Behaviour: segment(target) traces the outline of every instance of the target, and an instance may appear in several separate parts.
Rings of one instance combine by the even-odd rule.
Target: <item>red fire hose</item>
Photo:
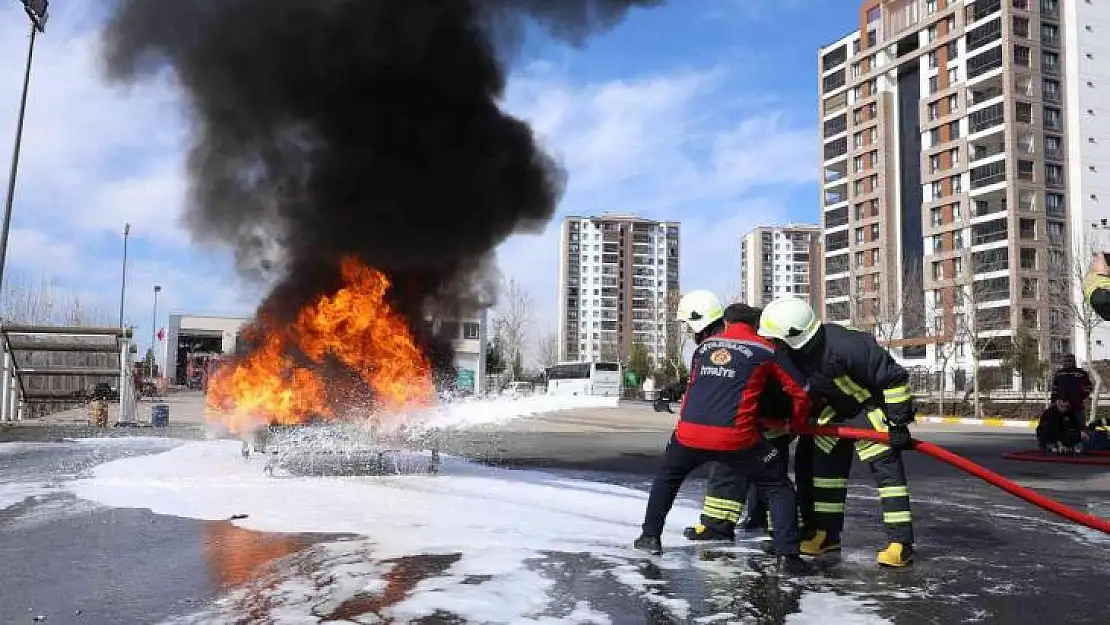
[[[1110,521],[1105,519],[1081,512],[1020,485],[1000,475],[947,450],[935,444],[915,439],[913,449],[944,462],[981,479],[1034,505],[1079,524],[1110,535]],[[868,440],[885,443],[889,442],[887,434],[872,430],[837,426],[821,426],[805,429],[804,434],[838,437],[853,440]]]

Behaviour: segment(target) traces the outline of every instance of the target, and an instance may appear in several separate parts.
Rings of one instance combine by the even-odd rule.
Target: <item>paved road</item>
[[[749,615],[754,623],[781,623],[797,606],[802,588],[847,588],[874,598],[880,615],[902,624],[967,622],[1030,623],[1107,623],[1110,549],[1104,537],[1077,529],[931,459],[910,455],[909,464],[919,536],[919,562],[909,571],[883,571],[873,566],[873,550],[882,542],[875,495],[863,466],[855,469],[844,555],[821,561],[822,576],[795,586],[766,586],[766,578],[751,575],[753,563],[728,550],[670,546],[694,559],[722,561],[733,573],[710,576],[690,572],[643,569],[640,573],[668,580],[668,592],[691,603],[694,618],[724,611]],[[243,531],[223,522],[201,522],[155,516],[141,511],[97,509],[61,494],[40,493],[38,497],[0,511],[0,561],[5,563],[0,593],[0,623],[29,622],[36,614],[49,614],[51,623],[152,623],[207,603],[227,589],[247,582],[267,560],[286,556],[325,538],[320,536],[276,536]],[[641,407],[629,406],[618,409],[579,410],[483,428],[453,437],[451,449],[496,465],[536,468],[646,489],[674,418]],[[923,425],[917,434],[1082,509],[1110,517],[1110,475],[1096,467],[1018,463],[1000,459],[1004,451],[1029,445],[1031,432]],[[32,448],[0,456],[0,482],[20,480],[32,472],[59,482],[120,454],[143,453],[143,446],[96,451],[63,445]],[[559,584],[577,593],[592,592],[619,617],[612,622],[676,622],[673,615],[608,591],[590,578],[590,563],[565,557]],[[0,433],[9,438],[47,440],[72,434],[72,426],[54,425]],[[422,560],[411,564],[407,587],[446,565]],[[251,554],[239,562],[211,555],[230,551]],[[200,426],[182,426],[182,435],[202,436]],[[692,482],[684,494],[696,499],[701,485]],[[297,560],[296,567],[324,566]],[[160,446],[152,441],[144,451],[156,451]]]

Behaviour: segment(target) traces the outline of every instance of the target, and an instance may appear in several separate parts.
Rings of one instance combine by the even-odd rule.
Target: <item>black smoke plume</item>
[[[191,124],[187,226],[197,239],[230,244],[243,275],[278,279],[259,311],[278,319],[290,319],[304,304],[337,288],[339,258],[350,254],[388,274],[395,284],[393,302],[418,331],[429,299],[449,310],[472,295],[476,277],[496,246],[513,232],[538,231],[551,217],[564,191],[565,173],[539,146],[529,126],[499,109],[508,66],[528,24],[540,25],[553,35],[575,44],[621,20],[630,7],[659,5],[663,0],[117,0],[103,38],[103,56],[110,80],[132,84],[171,69],[182,90]]]

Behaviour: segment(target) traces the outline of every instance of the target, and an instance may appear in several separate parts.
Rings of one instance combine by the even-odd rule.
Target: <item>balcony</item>
[[[846,183],[826,190],[824,195],[825,205],[827,207],[846,202],[848,198],[848,189]]]
[[[970,53],[993,42],[1001,39],[1002,33],[1001,18],[998,18],[979,26],[967,33],[965,40],[967,52]]]
[[[966,93],[969,109],[973,109],[1004,95],[1004,87],[1003,76],[999,75],[984,80],[973,87],[967,88]]]
[[[991,136],[969,141],[970,162],[982,161],[1006,153],[1006,148],[1005,141],[995,135]]]
[[[845,76],[845,70],[841,69],[827,76],[822,79],[823,92],[826,93],[836,90],[844,86],[846,81]]]
[[[974,134],[987,131],[997,127],[1002,130],[1005,119],[1004,103],[1000,102],[968,114],[970,134]]]
[[[971,22],[978,21],[988,16],[1001,10],[1001,0],[977,0],[970,10]]]
[[[996,47],[968,60],[967,67],[967,78],[969,81],[1003,66],[1003,51],[1001,47]]]
[[[972,168],[969,172],[971,187],[972,191],[1002,182],[1006,182],[1005,161],[1000,161]]]
[[[833,136],[846,132],[847,128],[847,114],[845,113],[827,120],[823,123],[823,129],[824,137],[827,139]]]
[[[824,144],[824,156],[825,160],[832,160],[846,155],[848,143],[846,137],[842,137]]]
[[[848,175],[848,164],[845,159],[834,164],[827,165],[823,168],[824,174],[824,181],[826,185],[845,180]]]

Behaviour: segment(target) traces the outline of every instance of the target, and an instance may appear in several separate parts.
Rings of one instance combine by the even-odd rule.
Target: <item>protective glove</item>
[[[888,431],[891,448],[898,450],[907,450],[913,448],[913,441],[909,429],[906,425],[891,425]]]

